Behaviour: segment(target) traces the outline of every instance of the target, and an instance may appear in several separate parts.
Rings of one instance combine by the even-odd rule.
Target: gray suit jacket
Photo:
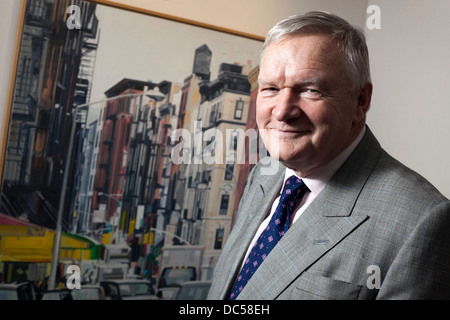
[[[238,299],[445,299],[450,299],[450,202],[423,178],[394,159],[383,150],[369,128],[358,146],[317,197],[271,252],[240,294]],[[257,164],[250,174],[234,225],[215,268],[213,282],[208,299],[227,299],[247,249],[258,227],[266,215],[283,182],[285,166],[280,165],[276,175],[262,175],[262,164]]]

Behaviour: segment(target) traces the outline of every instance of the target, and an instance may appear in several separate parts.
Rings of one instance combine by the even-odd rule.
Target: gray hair
[[[332,39],[337,39],[339,50],[343,53],[344,61],[349,76],[353,84],[353,90],[360,90],[367,82],[371,82],[369,59],[369,55],[364,33],[359,29],[353,26],[343,19],[336,15],[320,11],[313,11],[311,12],[291,16],[279,22],[268,32],[261,54],[261,60],[267,48],[267,47],[275,43],[282,38],[286,36],[305,33],[320,33],[330,35]]]

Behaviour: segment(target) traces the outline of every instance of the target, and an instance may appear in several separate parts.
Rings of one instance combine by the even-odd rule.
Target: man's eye
[[[276,94],[279,90],[275,87],[268,87],[264,88],[261,88],[261,93],[264,94],[271,95]]]
[[[303,90],[302,94],[309,97],[317,97],[321,95],[321,94],[318,90],[310,88],[305,88],[307,89]]]

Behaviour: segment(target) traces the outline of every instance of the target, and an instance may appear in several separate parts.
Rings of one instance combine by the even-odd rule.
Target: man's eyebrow
[[[314,77],[312,78],[306,78],[296,79],[294,82],[294,86],[297,87],[303,87],[311,85],[314,85],[323,87],[327,87],[327,83],[328,83],[325,79],[318,77]],[[279,85],[279,82],[275,80],[275,81],[260,79],[258,79],[259,86],[260,85]]]
[[[276,83],[276,81],[271,81],[259,79],[258,80],[259,85],[275,85]]]
[[[317,77],[313,77],[315,78],[304,78],[295,80],[295,82],[294,82],[296,86],[300,86],[317,85],[321,85],[325,84],[325,83],[324,79]]]

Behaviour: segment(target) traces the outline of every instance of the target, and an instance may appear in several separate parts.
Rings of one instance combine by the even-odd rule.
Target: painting
[[[11,283],[19,268],[25,268],[30,280],[42,280],[53,277],[55,262],[62,273],[64,265],[83,265],[81,279],[89,283],[116,276],[101,265],[122,262],[127,268],[117,272],[151,280],[156,278],[163,267],[162,250],[173,247],[202,248],[197,262],[196,279],[209,279],[222,247],[232,227],[234,215],[250,169],[264,152],[257,138],[254,115],[259,57],[263,39],[259,37],[147,12],[110,5],[106,1],[64,0],[23,0],[22,23],[19,28],[17,55],[8,116],[3,127],[8,128],[4,143],[1,181],[1,268]]]

